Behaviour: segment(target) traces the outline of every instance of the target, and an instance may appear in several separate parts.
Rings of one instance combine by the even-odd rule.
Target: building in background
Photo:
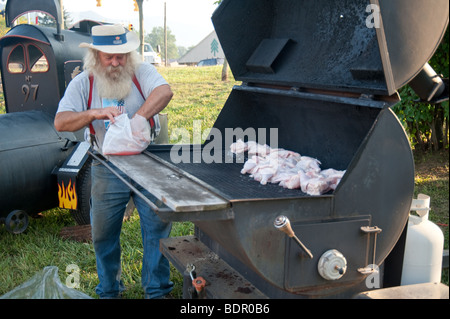
[[[213,31],[198,44],[190,50],[178,60],[178,64],[189,65],[196,65],[202,61],[201,65],[208,65],[223,64],[225,56],[215,31]]]

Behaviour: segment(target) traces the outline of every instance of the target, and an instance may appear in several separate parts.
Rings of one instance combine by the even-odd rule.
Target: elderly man
[[[92,134],[86,134],[86,138],[93,138],[96,151],[102,153],[102,145],[109,123],[114,123],[114,118],[125,112],[129,117],[142,116],[148,120],[165,108],[171,99],[173,94],[168,84],[152,65],[140,62],[136,50],[139,45],[139,40],[133,32],[128,32],[120,25],[101,25],[92,28],[93,44],[83,43],[79,47],[87,47],[88,51],[84,61],[84,71],[73,79],[68,86],[66,92],[59,105],[54,124],[58,131],[77,131],[83,128]],[[142,270],[142,284],[146,298],[160,298],[168,294],[172,289],[173,284],[170,280],[169,261],[159,252],[159,239],[168,237],[171,229],[171,224],[162,221],[143,200],[133,194],[128,187],[105,167],[94,160],[92,166],[91,219],[93,243],[95,248],[99,281],[96,291],[100,298],[119,298],[124,288],[121,278],[121,260],[120,233],[125,209],[131,195],[139,213],[144,251]],[[153,196],[132,181],[130,182],[153,201]],[[127,175],[122,176],[128,180]]]

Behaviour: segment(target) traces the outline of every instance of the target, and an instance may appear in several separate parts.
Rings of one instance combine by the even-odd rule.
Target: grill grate
[[[222,163],[192,163],[172,163],[169,152],[152,151],[153,154],[181,170],[190,174],[203,182],[212,190],[221,196],[228,200],[261,199],[294,198],[309,196],[298,189],[293,190],[285,189],[277,184],[272,184],[262,185],[247,174],[243,176],[240,172],[243,167],[243,163],[234,161],[231,163],[225,163],[225,157],[230,155],[230,153],[223,152]]]

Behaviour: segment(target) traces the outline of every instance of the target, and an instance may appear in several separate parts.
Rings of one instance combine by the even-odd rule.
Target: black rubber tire
[[[71,214],[75,221],[79,225],[85,225],[90,224],[90,208],[91,186],[91,167],[92,159],[93,158],[89,157],[85,164],[78,174],[76,184],[76,188],[78,200],[78,210],[71,210]]]

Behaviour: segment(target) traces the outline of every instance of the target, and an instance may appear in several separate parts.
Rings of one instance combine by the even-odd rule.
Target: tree
[[[222,81],[227,81],[228,79],[228,62],[225,56],[223,67],[222,70]],[[222,0],[218,0],[213,3],[219,5],[222,3]]]
[[[177,47],[178,51],[178,56],[181,57],[189,51],[189,49],[183,46],[179,46]]]
[[[0,37],[2,37],[11,29],[8,27],[6,27],[5,19],[4,16],[1,16],[0,19]]]
[[[56,20],[52,17],[44,13],[38,15],[38,23],[41,25],[51,27],[56,27]],[[66,28],[73,23],[72,19],[69,13],[64,9],[63,11],[64,15],[64,27]]]
[[[163,53],[165,51],[164,42],[164,27],[154,27],[151,33],[146,35],[145,42],[150,43],[153,48],[156,48],[159,44]],[[178,50],[176,44],[176,37],[172,34],[171,30],[167,27],[167,45],[168,59],[174,59],[178,58]]]
[[[41,13],[39,14],[38,15],[38,24],[41,25],[51,27],[56,27],[56,20],[52,17],[45,13]],[[0,19],[0,37],[2,37],[11,28],[7,28],[5,24],[5,19],[3,15]],[[62,12],[64,13],[65,27],[66,27],[71,24],[72,24],[72,19],[69,13],[65,10]],[[27,23],[26,16],[25,14],[18,19],[20,25],[22,23]]]
[[[422,103],[410,86],[406,86],[399,91],[402,99],[401,103],[397,104],[393,109],[403,124],[410,137],[412,145],[422,150],[435,150],[448,149],[449,141],[449,101],[437,104]],[[442,74],[444,78],[449,78],[449,30],[448,27],[443,40],[435,54],[429,63],[438,74]]]

